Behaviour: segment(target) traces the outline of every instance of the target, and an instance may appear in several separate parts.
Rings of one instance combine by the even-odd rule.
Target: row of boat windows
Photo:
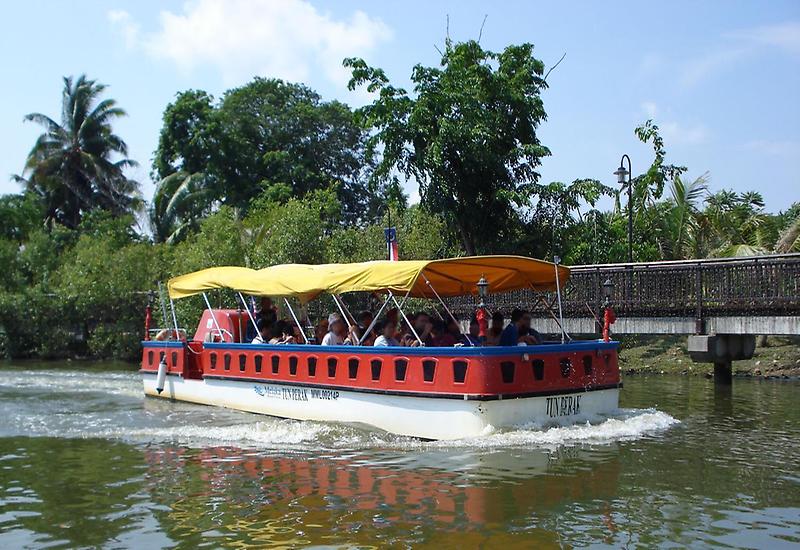
[[[504,383],[514,383],[517,364],[512,361],[505,361],[500,363],[501,376]],[[468,366],[467,361],[455,359],[452,363],[454,383],[464,383]],[[408,359],[394,359],[394,373],[396,381],[405,381],[408,368]],[[423,380],[427,382],[433,382],[438,362],[431,360],[422,360]],[[383,364],[383,360],[373,358],[370,362],[370,374],[373,381],[380,381]],[[545,367],[543,359],[534,359],[532,363],[533,376],[536,381],[544,380]],[[561,377],[567,378],[572,374],[573,368],[572,360],[566,356],[559,361]],[[352,357],[347,364],[349,379],[357,379],[360,360]],[[338,358],[330,356],[327,360],[327,376],[335,379],[338,365]],[[309,377],[317,377],[318,357],[307,357],[307,371]],[[590,377],[593,373],[592,355],[587,355],[582,358],[583,374]],[[297,375],[299,359],[297,356],[289,356],[289,373],[292,377]],[[273,354],[270,358],[271,373],[275,375],[279,374],[280,356]],[[263,373],[264,356],[257,354],[254,358],[255,373]],[[238,354],[238,366],[240,372],[246,372],[247,354]],[[232,354],[223,354],[223,369],[228,372],[231,368]],[[210,358],[210,369],[217,370],[218,353],[211,353]],[[148,359],[152,365],[152,351]]]

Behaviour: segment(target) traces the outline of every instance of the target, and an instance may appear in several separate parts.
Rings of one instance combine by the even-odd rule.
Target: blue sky
[[[533,42],[536,55],[550,67],[566,52],[566,59],[552,72],[544,98],[548,119],[541,128],[541,139],[553,152],[540,169],[544,182],[594,177],[615,185],[614,171],[623,152],[631,156],[635,174],[644,170],[653,158],[649,148],[638,143],[632,129],[649,117],[660,124],[671,162],[688,166],[692,178],[709,171],[712,189],[759,190],[771,211],[784,209],[800,198],[800,2],[709,1],[705,2],[374,2],[298,0],[202,0],[187,2],[110,1],[50,2],[31,1],[5,3],[0,28],[0,57],[5,84],[0,112],[0,194],[20,190],[7,176],[21,172],[25,157],[39,132],[37,127],[21,120],[32,110],[58,117],[62,76],[83,73],[110,86],[108,91],[130,115],[115,127],[142,166],[131,175],[142,182],[146,199],[154,190],[148,176],[165,106],[180,91],[196,87],[217,95],[258,75],[305,82],[326,98],[337,98],[357,107],[368,99],[364,92],[348,92],[340,58],[355,54],[384,69],[394,82],[407,87],[412,65],[438,63],[437,45],[443,44],[448,14],[450,34],[456,40],[475,38],[486,15],[481,44],[496,51],[511,43]]]

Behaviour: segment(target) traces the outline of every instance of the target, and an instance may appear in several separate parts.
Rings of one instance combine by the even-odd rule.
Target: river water
[[[736,380],[731,391],[717,391],[709,380],[690,377],[627,377],[618,415],[600,424],[541,430],[521,429],[458,442],[424,442],[345,426],[295,422],[213,408],[142,398],[139,376],[131,367],[111,364],[50,363],[0,366],[0,547],[124,547],[147,548],[346,546],[372,547],[519,548],[559,546],[638,547],[666,546],[775,548],[800,546],[800,382]]]

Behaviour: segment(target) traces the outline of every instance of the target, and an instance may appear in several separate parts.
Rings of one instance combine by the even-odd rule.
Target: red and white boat
[[[398,434],[430,439],[458,439],[478,436],[500,429],[524,425],[544,426],[596,419],[617,410],[621,385],[617,359],[618,342],[601,340],[561,342],[527,346],[399,347],[247,344],[246,326],[255,321],[247,309],[213,309],[206,297],[207,308],[192,339],[144,341],[142,367],[144,390],[146,395],[301,420],[328,421],[365,425]],[[516,256],[487,256],[428,261],[379,261],[353,264],[287,265],[256,270],[232,267],[212,268],[169,280],[170,301],[221,287],[249,295],[294,298],[306,302],[325,292],[335,297],[346,292],[380,293],[385,299],[376,319],[390,303],[401,309],[407,297],[435,298],[503,292],[527,288],[539,291],[558,289],[569,277],[568,267]]]

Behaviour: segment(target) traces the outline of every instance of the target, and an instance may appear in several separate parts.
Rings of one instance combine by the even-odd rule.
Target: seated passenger
[[[517,308],[512,311],[511,322],[503,331],[500,338],[500,346],[532,345],[538,343],[534,337],[529,334],[531,318],[529,312]]]
[[[431,333],[433,327],[430,316],[426,313],[422,312],[417,312],[411,320],[411,321],[419,338],[425,346],[429,346],[433,345],[433,339]],[[419,342],[414,335],[414,337],[419,346]]]
[[[325,336],[328,332],[329,328],[328,319],[323,317],[318,323],[315,328],[314,335],[316,345],[317,344],[321,344]]]
[[[267,319],[262,317],[256,321],[256,325],[258,333],[253,339],[250,343],[257,344],[263,344],[267,343],[271,340],[272,336],[272,324]]]
[[[322,341],[322,345],[341,345],[345,344],[345,339],[348,335],[348,329],[342,317],[337,313],[331,313],[328,318],[329,331],[324,337]]]
[[[447,330],[447,324],[441,320],[436,320],[432,322],[431,338],[432,336],[432,345],[436,347],[452,347],[457,343],[457,339]]]
[[[485,346],[495,346],[500,345],[500,337],[503,330],[504,318],[503,314],[499,311],[497,311],[492,315],[491,324],[487,332]]]
[[[360,312],[356,318],[356,325],[350,326],[348,336],[345,340],[345,344],[372,346],[373,345],[376,335],[373,328],[370,332],[363,340],[363,343],[361,340],[367,329],[372,324],[373,316],[370,311],[365,310]]]
[[[374,341],[374,346],[400,346],[400,342],[394,338],[397,328],[394,322],[390,318],[376,324],[376,328],[380,334]]]
[[[479,334],[480,330],[479,323],[474,315],[470,320],[469,328],[469,332],[463,335],[461,339],[461,345],[468,346],[472,346],[472,347],[481,345]]]
[[[296,341],[293,334],[292,326],[286,320],[280,320],[275,325],[273,333],[275,335],[269,341],[269,343],[274,345],[279,344],[294,344]]]

